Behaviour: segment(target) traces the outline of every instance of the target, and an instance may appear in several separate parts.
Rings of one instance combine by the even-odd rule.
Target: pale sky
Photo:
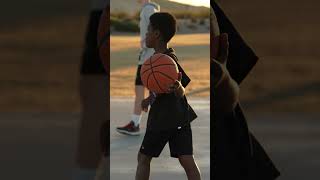
[[[196,6],[201,6],[210,7],[210,0],[171,0],[169,1],[174,1],[185,4],[190,4]]]

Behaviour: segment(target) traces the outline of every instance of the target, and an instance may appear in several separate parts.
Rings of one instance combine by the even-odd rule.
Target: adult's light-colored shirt
[[[141,49],[140,53],[139,62],[140,65],[144,63],[144,61],[154,54],[154,49],[152,48],[147,48],[146,46],[146,42],[145,42],[148,25],[149,25],[150,21],[149,19],[151,15],[155,13],[160,11],[160,7],[158,4],[151,2],[153,3],[146,3],[142,8],[140,14],[140,21],[139,25],[140,29],[140,45]]]

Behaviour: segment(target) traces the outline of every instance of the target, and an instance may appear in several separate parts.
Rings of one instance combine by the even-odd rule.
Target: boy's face
[[[146,46],[149,48],[154,48],[156,43],[157,43],[158,40],[159,42],[160,32],[158,30],[154,30],[150,24],[149,24],[147,29],[146,38]]]

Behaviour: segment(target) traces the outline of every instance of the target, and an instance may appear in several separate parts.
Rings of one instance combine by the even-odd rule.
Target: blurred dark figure
[[[245,117],[242,111],[239,101],[239,85],[256,63],[258,58],[251,49],[246,44],[227,17],[215,2],[212,2],[211,27],[211,88],[213,89],[211,103],[211,107],[213,111],[212,136],[211,141],[212,145],[211,153],[212,160],[211,165],[212,169],[211,173],[212,179],[219,180],[243,179],[246,180],[275,180],[280,174],[262,147],[252,134],[249,132]]]
[[[104,20],[109,19],[109,10],[110,0],[92,0],[92,7],[87,28],[85,43],[82,59],[80,82],[80,95],[82,107],[81,120],[79,131],[78,141],[76,153],[76,166],[73,173],[73,180],[83,180],[106,179],[110,179],[109,174],[109,133],[110,111],[109,78],[109,71],[108,67],[104,67],[106,59],[103,57],[104,63],[100,57],[98,41],[98,31],[101,15],[105,16]],[[109,35],[104,38],[103,44],[100,49],[104,48],[104,52],[109,52]],[[108,22],[106,22],[104,31],[109,30]],[[107,60],[109,60],[109,55],[103,54],[108,57]]]

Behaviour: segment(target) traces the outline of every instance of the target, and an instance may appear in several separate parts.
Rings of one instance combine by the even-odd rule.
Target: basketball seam
[[[146,87],[148,87],[149,83],[149,79],[152,73],[150,73],[147,78],[147,83]]]
[[[172,78],[166,74],[162,72],[158,71],[154,71],[153,73],[159,73],[168,78],[174,81],[176,80]]]
[[[151,62],[151,58],[150,57],[150,61],[151,65],[150,63],[151,67],[152,74],[154,78],[154,79],[156,82],[156,83],[160,89],[161,90],[164,92],[166,92],[160,87],[159,83],[154,74],[153,67]],[[159,59],[161,57],[163,57],[161,56],[159,57],[157,58]],[[157,59],[156,58],[156,60],[157,60]]]
[[[149,68],[147,69],[142,72],[141,71],[140,69],[140,76],[142,77],[144,73],[150,70],[152,68]],[[146,64],[142,65],[145,66],[145,65]],[[149,64],[149,66],[150,66],[150,65]]]
[[[175,64],[159,64],[161,65],[152,66],[152,69],[154,67],[158,67],[162,66],[169,65],[175,66]],[[148,69],[143,71],[141,75],[141,76],[146,72],[150,70],[151,68]]]
[[[151,62],[149,63],[144,63],[144,65],[150,65],[162,57],[163,56],[165,56],[165,54],[162,55],[156,59],[155,58],[154,62],[151,61],[151,57],[152,58],[154,55],[150,57],[150,60],[146,60]],[[170,57],[170,56],[169,55],[169,57]]]
[[[163,54],[160,56],[152,62],[150,59],[150,65],[151,65],[159,59],[164,56],[166,55],[164,54]]]

